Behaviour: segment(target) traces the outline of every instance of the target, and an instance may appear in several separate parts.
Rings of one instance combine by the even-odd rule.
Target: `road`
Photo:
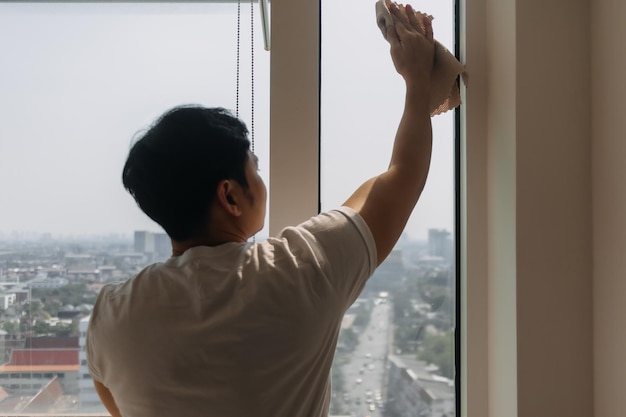
[[[342,366],[345,384],[344,400],[351,416],[358,417],[379,417],[383,415],[381,409],[384,405],[386,394],[386,360],[390,334],[393,329],[390,322],[390,304],[377,298],[372,309],[370,321],[365,329],[361,332],[358,343],[349,361]]]

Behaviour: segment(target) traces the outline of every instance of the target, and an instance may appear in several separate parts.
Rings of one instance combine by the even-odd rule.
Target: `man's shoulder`
[[[358,212],[348,207],[343,206],[338,208],[321,212],[300,223],[296,226],[288,226],[282,229],[274,238],[268,240],[277,239],[284,239],[294,235],[305,233],[309,234],[334,232],[341,233],[341,229],[356,229],[363,234],[363,227],[367,228],[366,224],[360,216]]]
[[[370,230],[365,222],[358,212],[348,207],[339,207],[339,208],[323,212],[294,227],[286,227],[274,238],[267,239],[275,257],[286,256],[298,262],[310,263],[314,262],[324,269],[328,263],[334,264],[345,263],[349,259],[357,263],[363,260],[374,269],[375,265],[375,243]]]
[[[98,294],[98,299],[111,298],[127,295],[134,288],[152,277],[163,273],[164,267],[162,263],[154,263],[146,266],[138,272],[135,273],[125,280],[114,281],[106,283],[100,290]]]

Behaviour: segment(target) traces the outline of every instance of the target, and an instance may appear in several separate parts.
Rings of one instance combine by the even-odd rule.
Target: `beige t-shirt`
[[[364,220],[353,210],[343,207],[319,215],[298,226],[284,229],[278,236],[259,243],[230,243],[214,247],[195,247],[162,263],[149,266],[125,283],[105,286],[100,293],[91,317],[87,338],[88,366],[93,377],[109,388],[124,417],[186,416],[222,417],[320,417],[328,415],[330,395],[330,369],[343,314],[359,295],[377,265],[375,242]]]

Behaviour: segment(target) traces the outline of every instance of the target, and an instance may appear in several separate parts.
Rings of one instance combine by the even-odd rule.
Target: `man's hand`
[[[386,3],[394,20],[394,26],[387,27],[386,39],[390,42],[392,60],[397,71],[405,80],[409,84],[418,83],[422,85],[429,85],[433,63],[434,53],[434,41],[431,20],[425,15],[417,14],[411,6],[399,6],[395,3],[387,0]]]

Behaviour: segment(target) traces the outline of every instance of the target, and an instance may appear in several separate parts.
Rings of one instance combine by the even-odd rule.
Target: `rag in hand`
[[[431,76],[431,87],[430,106],[431,116],[443,113],[456,107],[461,104],[461,100],[459,88],[456,82],[458,76],[461,75],[461,78],[467,86],[467,73],[465,68],[447,48],[435,40],[434,57],[434,61]],[[385,37],[387,26],[394,26],[394,20],[384,0],[378,0],[375,5],[377,24]],[[423,23],[425,19],[432,21],[433,17],[429,15],[416,11],[416,16],[422,30],[422,34],[425,35],[425,28]]]

